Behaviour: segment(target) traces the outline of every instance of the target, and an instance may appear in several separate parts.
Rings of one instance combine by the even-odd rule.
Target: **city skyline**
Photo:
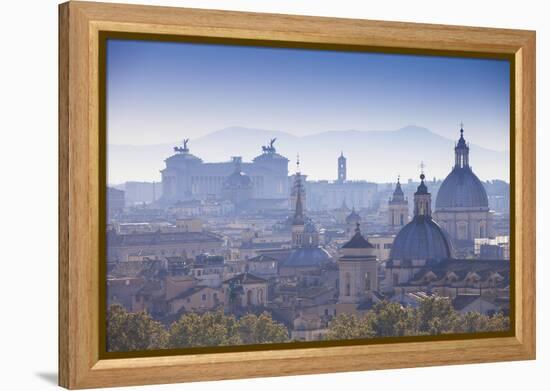
[[[114,40],[107,47],[107,184],[118,183],[106,188],[106,348],[108,352],[219,346],[489,332],[500,333],[510,330],[510,272],[513,240],[510,236],[510,185],[493,179],[508,179],[509,65],[507,61],[440,57]]]
[[[348,172],[348,179],[383,183],[394,182],[397,174],[407,179],[417,177],[419,161],[424,161],[430,178],[443,178],[452,162],[449,152],[453,149],[459,134],[457,129],[455,139],[444,138],[425,128],[410,126],[398,130],[384,132],[334,131],[299,137],[285,132],[237,127],[231,127],[210,133],[198,139],[190,139],[189,143],[192,153],[206,162],[229,162],[233,156],[240,156],[245,161],[252,161],[261,151],[261,146],[271,138],[277,138],[276,146],[278,151],[289,159],[289,171],[293,173],[296,155],[301,154],[303,172],[312,180],[336,180],[335,166],[337,157],[343,152],[350,161]],[[172,143],[138,146],[120,146],[112,145],[108,146],[108,154],[110,162],[108,175],[110,184],[122,183],[126,181],[160,181],[159,167],[162,161],[173,153],[173,147],[181,144],[181,140]],[[474,143],[470,143],[475,155],[473,164],[483,180],[509,180],[509,153],[494,151],[479,146]],[[471,132],[466,131],[469,141]],[[397,161],[394,156],[400,157]],[[391,150],[390,154],[385,152]]]

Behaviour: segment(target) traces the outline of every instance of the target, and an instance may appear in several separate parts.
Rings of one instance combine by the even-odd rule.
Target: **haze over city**
[[[107,351],[120,351],[410,336],[486,332],[502,333],[510,329],[510,236],[509,133],[509,64],[505,61],[435,57],[114,40],[108,42],[107,65],[108,96],[107,151]]]

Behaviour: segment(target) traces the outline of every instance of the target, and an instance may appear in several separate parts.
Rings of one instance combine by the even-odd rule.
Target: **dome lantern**
[[[420,175],[421,182],[414,196],[415,208],[413,220],[403,227],[397,235],[393,243],[390,255],[390,259],[401,260],[433,260],[438,261],[450,258],[452,251],[451,243],[445,232],[431,217],[431,196],[425,183],[424,184],[425,174]]]
[[[464,131],[463,129],[463,125],[461,122],[460,137],[455,147],[455,167],[464,168],[469,166],[469,147],[465,140],[463,135]]]

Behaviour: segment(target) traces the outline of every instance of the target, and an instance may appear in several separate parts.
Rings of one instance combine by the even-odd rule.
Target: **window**
[[[351,280],[350,275],[351,274],[347,273],[345,275],[345,296],[351,296]]]
[[[258,304],[263,304],[264,299],[263,296],[264,294],[263,289],[259,289],[257,293],[257,298]]]
[[[214,293],[213,296],[214,301],[218,301],[218,294],[216,293]]]
[[[399,283],[399,277],[397,273],[396,273],[392,275],[393,277],[393,286],[397,286]]]
[[[457,227],[457,235],[459,240],[466,240],[467,238],[467,224],[465,223],[459,223]]]
[[[202,301],[206,301],[207,297],[207,295],[206,294],[202,294]]]
[[[365,275],[365,291],[370,291],[371,289],[371,281],[369,272],[366,272]]]

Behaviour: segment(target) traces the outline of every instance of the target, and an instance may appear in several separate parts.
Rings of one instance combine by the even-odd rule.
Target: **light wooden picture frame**
[[[59,6],[59,384],[69,389],[322,373],[455,364],[535,359],[535,31],[516,30],[267,14],[69,1]],[[508,58],[511,62],[512,137],[511,170],[512,186],[511,209],[511,294],[513,329],[504,336],[479,335],[475,338],[399,339],[384,342],[280,346],[269,348],[195,352],[191,354],[106,356],[102,350],[105,292],[101,288],[105,271],[100,261],[105,245],[103,220],[99,217],[105,213],[106,160],[105,151],[105,101],[100,98],[105,75],[102,66],[105,33],[146,35],[203,42],[253,42],[258,45],[306,48],[330,48],[397,53],[448,54],[456,56]]]

